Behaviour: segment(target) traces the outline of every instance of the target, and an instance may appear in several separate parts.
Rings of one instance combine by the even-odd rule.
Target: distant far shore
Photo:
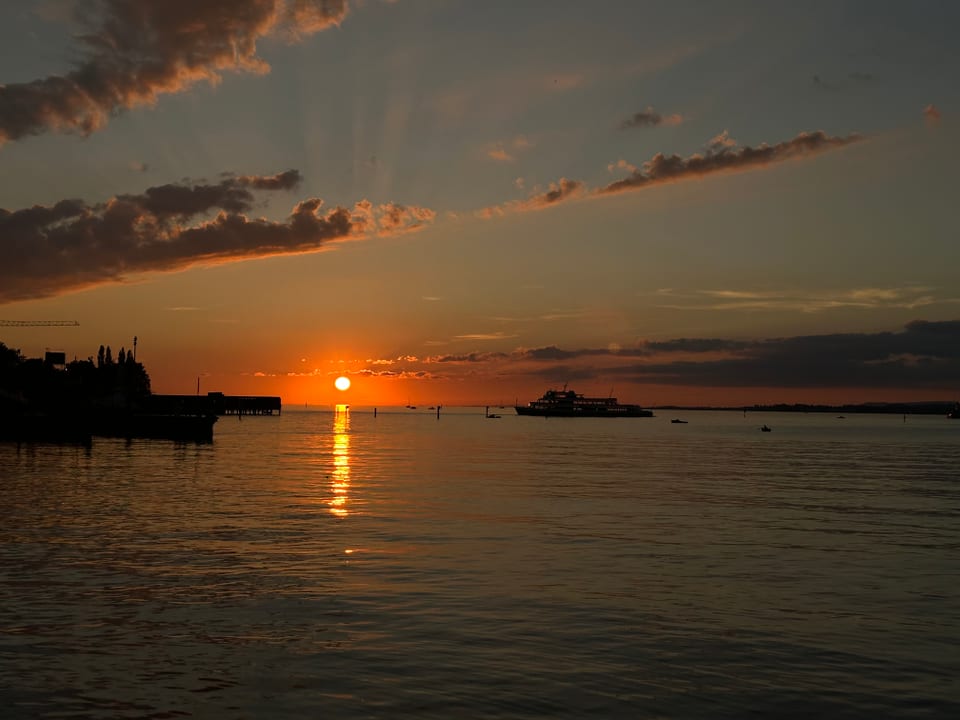
[[[655,410],[708,410],[746,412],[787,412],[848,414],[867,413],[900,414],[918,414],[945,415],[957,406],[953,401],[927,401],[925,402],[891,403],[876,402],[857,404],[829,405],[815,404],[777,404],[738,406],[693,406],[665,405],[651,406]]]
[[[946,415],[958,407],[958,403],[951,401],[923,401],[894,403],[874,402],[855,404],[830,405],[820,404],[787,403],[738,406],[720,406],[667,404],[646,406],[649,410],[660,411],[704,411],[757,412],[830,413],[840,415],[851,414],[903,414],[926,415]],[[441,410],[465,409],[512,410],[513,405],[468,403],[441,405]],[[378,407],[383,410],[434,414],[438,410],[436,406],[418,407],[383,404]],[[299,405],[289,402],[289,409],[293,411],[308,409],[331,408],[335,405],[321,403]],[[371,404],[353,405],[354,410],[374,410],[377,406]],[[286,402],[283,411],[288,410]]]

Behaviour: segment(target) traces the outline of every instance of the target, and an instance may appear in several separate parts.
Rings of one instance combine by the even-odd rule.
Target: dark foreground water
[[[212,446],[97,440],[92,448],[0,445],[0,712],[2,718],[811,718],[960,718],[960,421],[919,417],[686,413],[687,425],[671,425],[669,414],[651,419],[574,420],[484,416],[467,408],[436,417],[407,411],[373,415],[355,410],[348,416],[325,412],[287,412],[280,418],[221,419]]]

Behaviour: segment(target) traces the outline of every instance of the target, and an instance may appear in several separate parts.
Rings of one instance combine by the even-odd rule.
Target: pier
[[[281,414],[282,408],[281,398],[277,396],[232,396],[217,392],[212,392],[207,394],[212,401],[214,409],[217,415],[266,415]]]
[[[243,416],[281,414],[282,405],[280,396],[242,396],[226,395],[220,392],[210,392],[205,395],[150,395],[149,404],[152,411],[171,414],[214,414],[218,416],[238,415]]]

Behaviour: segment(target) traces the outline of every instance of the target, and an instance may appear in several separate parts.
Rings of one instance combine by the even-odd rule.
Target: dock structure
[[[169,414],[196,415],[212,414],[218,416],[233,415],[268,415],[281,414],[282,407],[281,398],[277,396],[240,396],[226,395],[220,392],[210,392],[205,395],[151,395],[148,400],[151,411]]]
[[[212,402],[214,410],[217,415],[266,415],[281,414],[282,408],[281,398],[277,396],[234,396],[212,391],[208,396]]]

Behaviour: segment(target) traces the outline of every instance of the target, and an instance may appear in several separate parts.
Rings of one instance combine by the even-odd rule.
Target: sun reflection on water
[[[331,513],[339,517],[345,517],[349,514],[346,507],[350,482],[350,440],[349,436],[350,424],[349,406],[344,404],[338,404],[335,408],[333,423],[333,451],[332,496],[329,502]]]

